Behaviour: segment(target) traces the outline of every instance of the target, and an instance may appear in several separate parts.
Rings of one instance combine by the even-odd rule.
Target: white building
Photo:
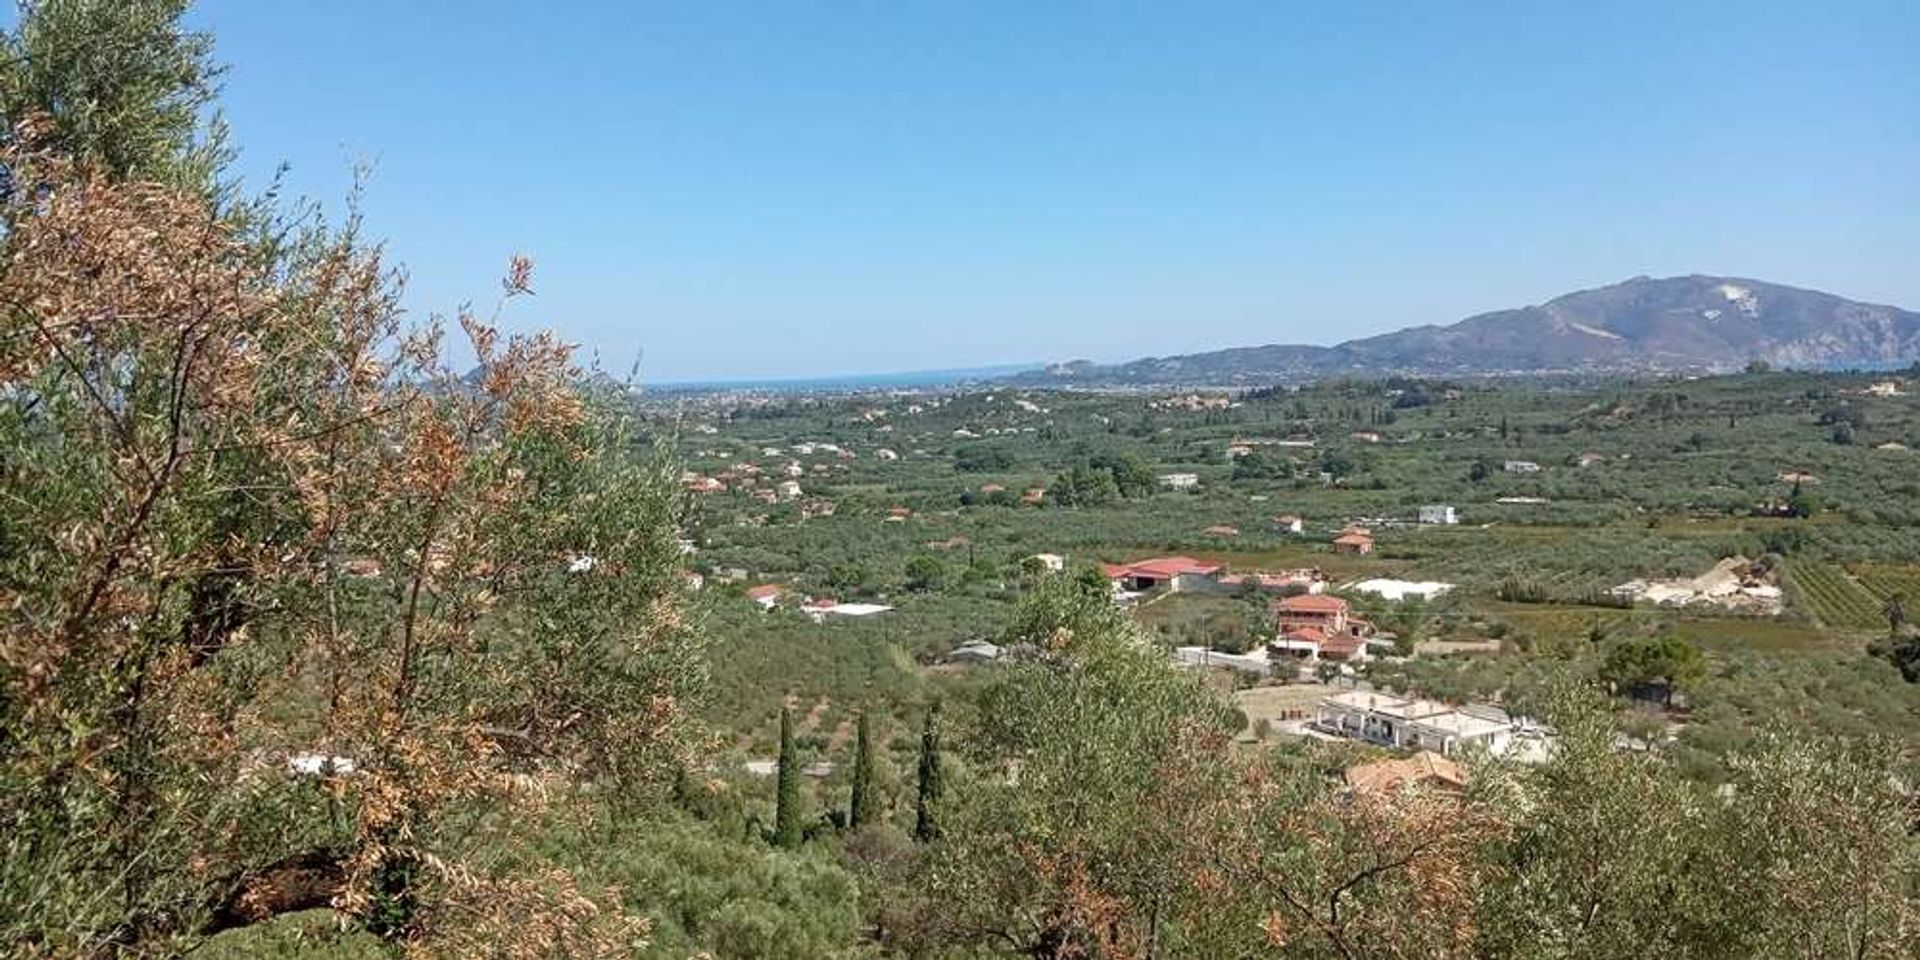
[[[1503,468],[1505,472],[1516,474],[1528,474],[1540,472],[1541,468],[1537,462],[1520,460],[1509,460],[1504,463]]]
[[[1039,553],[1025,559],[1037,562],[1041,567],[1050,572],[1062,572],[1065,568],[1066,558],[1061,555],[1046,553]]]
[[[1158,476],[1158,481],[1161,486],[1167,489],[1177,491],[1191,490],[1197,488],[1199,484],[1199,475],[1191,473],[1176,473]]]
[[[1422,524],[1434,524],[1453,525],[1459,522],[1455,508],[1450,505],[1435,504],[1418,507],[1418,521]]]
[[[1507,754],[1518,738],[1528,735],[1501,711],[1493,708],[1456,708],[1435,701],[1403,698],[1376,692],[1354,690],[1326,697],[1316,712],[1316,726],[1325,731],[1394,748],[1429,750],[1451,756],[1470,746],[1482,748],[1497,756]]]
[[[787,480],[778,485],[778,494],[780,498],[789,500],[801,497],[803,492],[800,483],[796,480]]]

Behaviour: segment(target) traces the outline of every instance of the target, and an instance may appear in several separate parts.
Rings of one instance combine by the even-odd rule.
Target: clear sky
[[[225,105],[253,177],[288,162],[295,192],[340,198],[356,161],[375,165],[365,203],[369,226],[409,268],[409,307],[419,314],[491,297],[511,252],[535,257],[538,295],[511,322],[552,326],[622,368],[642,349],[646,379],[832,374],[1078,358],[1112,360],[1266,342],[1324,343],[1526,303],[1640,274],[1732,273],[1920,309],[1920,11],[1911,0],[1871,3],[1658,2],[842,3],[429,0],[204,1],[193,20],[214,30],[229,72]]]

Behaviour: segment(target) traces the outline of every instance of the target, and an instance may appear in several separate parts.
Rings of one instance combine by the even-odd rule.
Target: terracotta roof
[[[1206,575],[1215,573],[1222,569],[1222,565],[1203,562],[1187,556],[1175,556],[1149,559],[1125,565],[1123,569],[1128,574],[1155,577],[1169,577],[1187,574]]]
[[[1337,659],[1343,659],[1356,653],[1364,644],[1364,640],[1360,637],[1342,633],[1328,638],[1321,643],[1321,656],[1331,656]]]
[[[1373,538],[1369,535],[1362,533],[1348,533],[1334,539],[1332,542],[1338,544],[1348,544],[1352,545],[1369,544],[1373,543]]]
[[[1301,594],[1282,598],[1274,602],[1273,607],[1283,612],[1297,612],[1334,613],[1345,612],[1348,608],[1348,603],[1342,599],[1322,594]]]
[[[779,597],[785,593],[785,588],[775,584],[767,584],[751,588],[746,591],[746,596],[751,599],[760,600]]]
[[[1325,643],[1327,639],[1326,634],[1318,628],[1309,626],[1297,629],[1286,634],[1286,638],[1306,642],[1310,642],[1318,644]]]
[[[1371,793],[1389,793],[1406,785],[1431,786],[1451,791],[1464,788],[1468,781],[1467,771],[1459,763],[1431,751],[1422,751],[1411,757],[1358,765],[1346,771],[1345,778],[1349,786],[1356,791]]]

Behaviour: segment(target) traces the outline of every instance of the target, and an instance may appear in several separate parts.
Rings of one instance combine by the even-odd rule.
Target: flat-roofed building
[[[1323,730],[1389,747],[1428,750],[1451,756],[1472,745],[1496,755],[1507,753],[1517,729],[1511,719],[1496,719],[1497,711],[1469,711],[1431,700],[1398,697],[1371,691],[1349,691],[1324,698],[1317,711],[1315,724]]]

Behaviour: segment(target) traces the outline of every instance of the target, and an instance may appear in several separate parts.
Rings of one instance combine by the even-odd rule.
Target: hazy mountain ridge
[[[1274,345],[1238,348],[1104,365],[1075,361],[1008,378],[1026,384],[1108,386],[1163,384],[1217,385],[1315,379],[1343,375],[1489,375],[1567,372],[1725,372],[1758,360],[1782,367],[1821,368],[1890,366],[1920,361],[1920,312],[1848,300],[1831,294],[1743,278],[1695,275],[1660,279],[1637,277],[1615,285],[1570,293],[1538,305],[1479,314],[1445,326],[1419,326],[1330,346]]]

